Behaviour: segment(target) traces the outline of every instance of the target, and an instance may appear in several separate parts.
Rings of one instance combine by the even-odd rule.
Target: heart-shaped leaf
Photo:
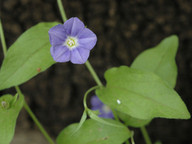
[[[66,128],[61,132],[57,138],[57,144],[65,144],[63,143],[70,144],[114,144],[121,144],[125,141],[130,137],[131,137],[131,133],[127,128],[127,127],[120,123],[110,119],[105,119],[107,122],[112,123],[114,124],[112,125],[119,125],[118,127],[104,124],[99,122],[92,119],[88,119],[90,120],[86,120],[81,127],[76,133],[73,133],[73,132],[78,126],[78,124],[72,124]]]
[[[185,105],[179,95],[158,76],[153,73],[136,69],[131,68],[124,66],[120,66],[122,67],[109,69],[105,74],[105,77],[107,81],[107,85],[105,88],[97,89],[96,92],[97,96],[107,105],[116,110],[129,115],[135,118],[148,120],[152,119],[156,117],[170,118],[187,119],[191,117]]]

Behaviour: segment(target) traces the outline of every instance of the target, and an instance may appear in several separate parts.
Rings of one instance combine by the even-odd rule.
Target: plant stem
[[[3,49],[4,57],[6,56],[7,48],[4,35],[3,29],[1,21],[1,18],[0,21],[0,33],[1,41]]]
[[[124,143],[126,144],[130,144],[128,140]]]
[[[45,137],[50,144],[54,144],[53,140],[51,138],[45,130],[34,114],[31,110],[29,106],[27,104],[25,100],[24,101],[24,107],[25,109],[31,117],[37,126]],[[2,24],[0,19],[0,33],[1,41],[3,49],[4,56],[6,55],[7,51],[7,49],[4,36],[2,25]],[[17,93],[21,95],[22,93],[18,86],[15,87],[15,88],[17,92]]]
[[[62,16],[63,21],[64,23],[67,19],[63,6],[61,0],[57,0],[57,2],[61,16]]]
[[[112,109],[112,112],[114,116],[114,119],[119,122],[120,122],[119,117],[118,119],[117,113],[115,109]]]
[[[85,93],[83,101],[84,107],[86,110],[88,109],[86,101],[87,99],[88,94],[92,91],[98,88],[100,86],[95,86],[86,91],[86,93]]]
[[[145,127],[144,126],[140,128],[140,129],[145,140],[146,144],[152,144],[152,143],[149,136],[147,131]]]
[[[91,65],[88,60],[87,60],[85,64],[91,74],[98,86],[103,86],[103,85],[97,75],[95,71]]]
[[[25,100],[24,102],[24,107],[25,109],[28,113],[34,122],[37,126],[41,132],[45,137],[50,144],[54,144],[53,140],[51,138],[42,125],[32,111],[26,102]],[[19,95],[23,95],[21,91],[17,85],[15,88],[17,92]]]
[[[25,101],[24,103],[24,107],[25,109],[28,113],[32,119],[39,129],[44,136],[50,144],[55,144],[51,137],[49,135],[46,131],[42,125],[31,110],[27,103]]]

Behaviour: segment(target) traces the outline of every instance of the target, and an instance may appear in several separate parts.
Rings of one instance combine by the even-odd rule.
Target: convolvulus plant
[[[17,92],[14,96],[7,94],[0,97],[0,144],[9,144],[13,138],[17,117],[23,106],[27,111],[47,140],[51,144],[115,144],[130,143],[134,144],[134,133],[129,127],[141,128],[146,144],[152,144],[144,125],[149,124],[155,118],[184,119],[189,119],[190,115],[184,103],[178,94],[174,89],[177,77],[177,67],[175,61],[175,57],[178,46],[178,37],[173,35],[161,41],[158,45],[143,52],[136,58],[130,66],[124,66],[114,67],[107,70],[104,75],[106,81],[106,85],[102,84],[95,71],[88,60],[91,49],[96,45],[97,39],[96,34],[86,27],[82,21],[78,17],[73,17],[67,20],[65,13],[60,0],[57,1],[63,20],[63,24],[56,22],[43,22],[36,25],[24,32],[12,45],[7,52],[1,21],[0,24],[0,34],[4,55],[4,59],[0,71],[0,90],[8,89],[14,86]],[[25,101],[24,96],[18,86],[44,71],[57,62],[71,62],[75,64],[85,64],[93,77],[97,85],[92,87],[85,93],[83,102],[84,106],[84,111],[79,123],[72,124],[63,129],[58,135],[56,142],[50,137],[29,107]],[[87,97],[91,92],[95,92],[95,95],[91,97],[91,109],[87,105]]]

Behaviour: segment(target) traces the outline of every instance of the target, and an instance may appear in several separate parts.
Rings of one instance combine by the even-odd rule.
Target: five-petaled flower
[[[106,118],[112,118],[110,119],[114,118],[114,116],[111,109],[110,108],[110,107],[101,102],[97,96],[92,96],[90,101],[91,103],[91,109],[94,110],[99,110],[100,114],[97,116],[101,117]]]
[[[85,26],[82,21],[75,17],[68,19],[64,24],[59,24],[51,28],[48,33],[49,33],[50,40],[51,46],[52,44],[50,51],[53,58],[56,62],[66,62],[70,61],[75,64],[82,64],[86,62],[89,56],[90,52],[91,49],[95,46],[97,39],[96,35],[89,29],[85,27]]]

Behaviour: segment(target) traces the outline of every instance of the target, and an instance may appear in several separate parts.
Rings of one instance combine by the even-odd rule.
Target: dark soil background
[[[186,104],[191,114],[192,112],[192,38],[192,1],[188,0],[62,0],[68,17],[78,17],[91,29],[98,35],[98,41],[96,46],[91,52],[89,60],[104,83],[103,73],[109,68],[122,65],[130,65],[136,56],[144,50],[154,46],[159,43],[162,39],[173,34],[178,34],[180,44],[176,59],[178,66],[178,79],[176,89]],[[30,106],[40,120],[51,135],[55,138],[62,129],[73,122],[78,122],[82,114],[83,110],[82,100],[83,96],[87,89],[95,85],[94,81],[84,65],[76,65],[69,63],[55,64],[54,66],[22,85],[21,88]],[[0,0],[0,16],[3,23],[5,36],[8,47],[26,30],[37,23],[44,21],[48,22],[53,21],[61,21],[61,17],[58,10],[56,0]],[[160,140],[165,144],[192,144],[192,120],[177,120],[155,119],[147,128],[153,142]],[[17,128],[32,130],[37,128],[23,109],[18,120]],[[142,136],[139,130],[135,130],[135,140],[136,144],[140,144],[144,143]],[[3,59],[3,53],[0,49],[0,64]],[[1,94],[15,91],[11,89],[1,92]]]

